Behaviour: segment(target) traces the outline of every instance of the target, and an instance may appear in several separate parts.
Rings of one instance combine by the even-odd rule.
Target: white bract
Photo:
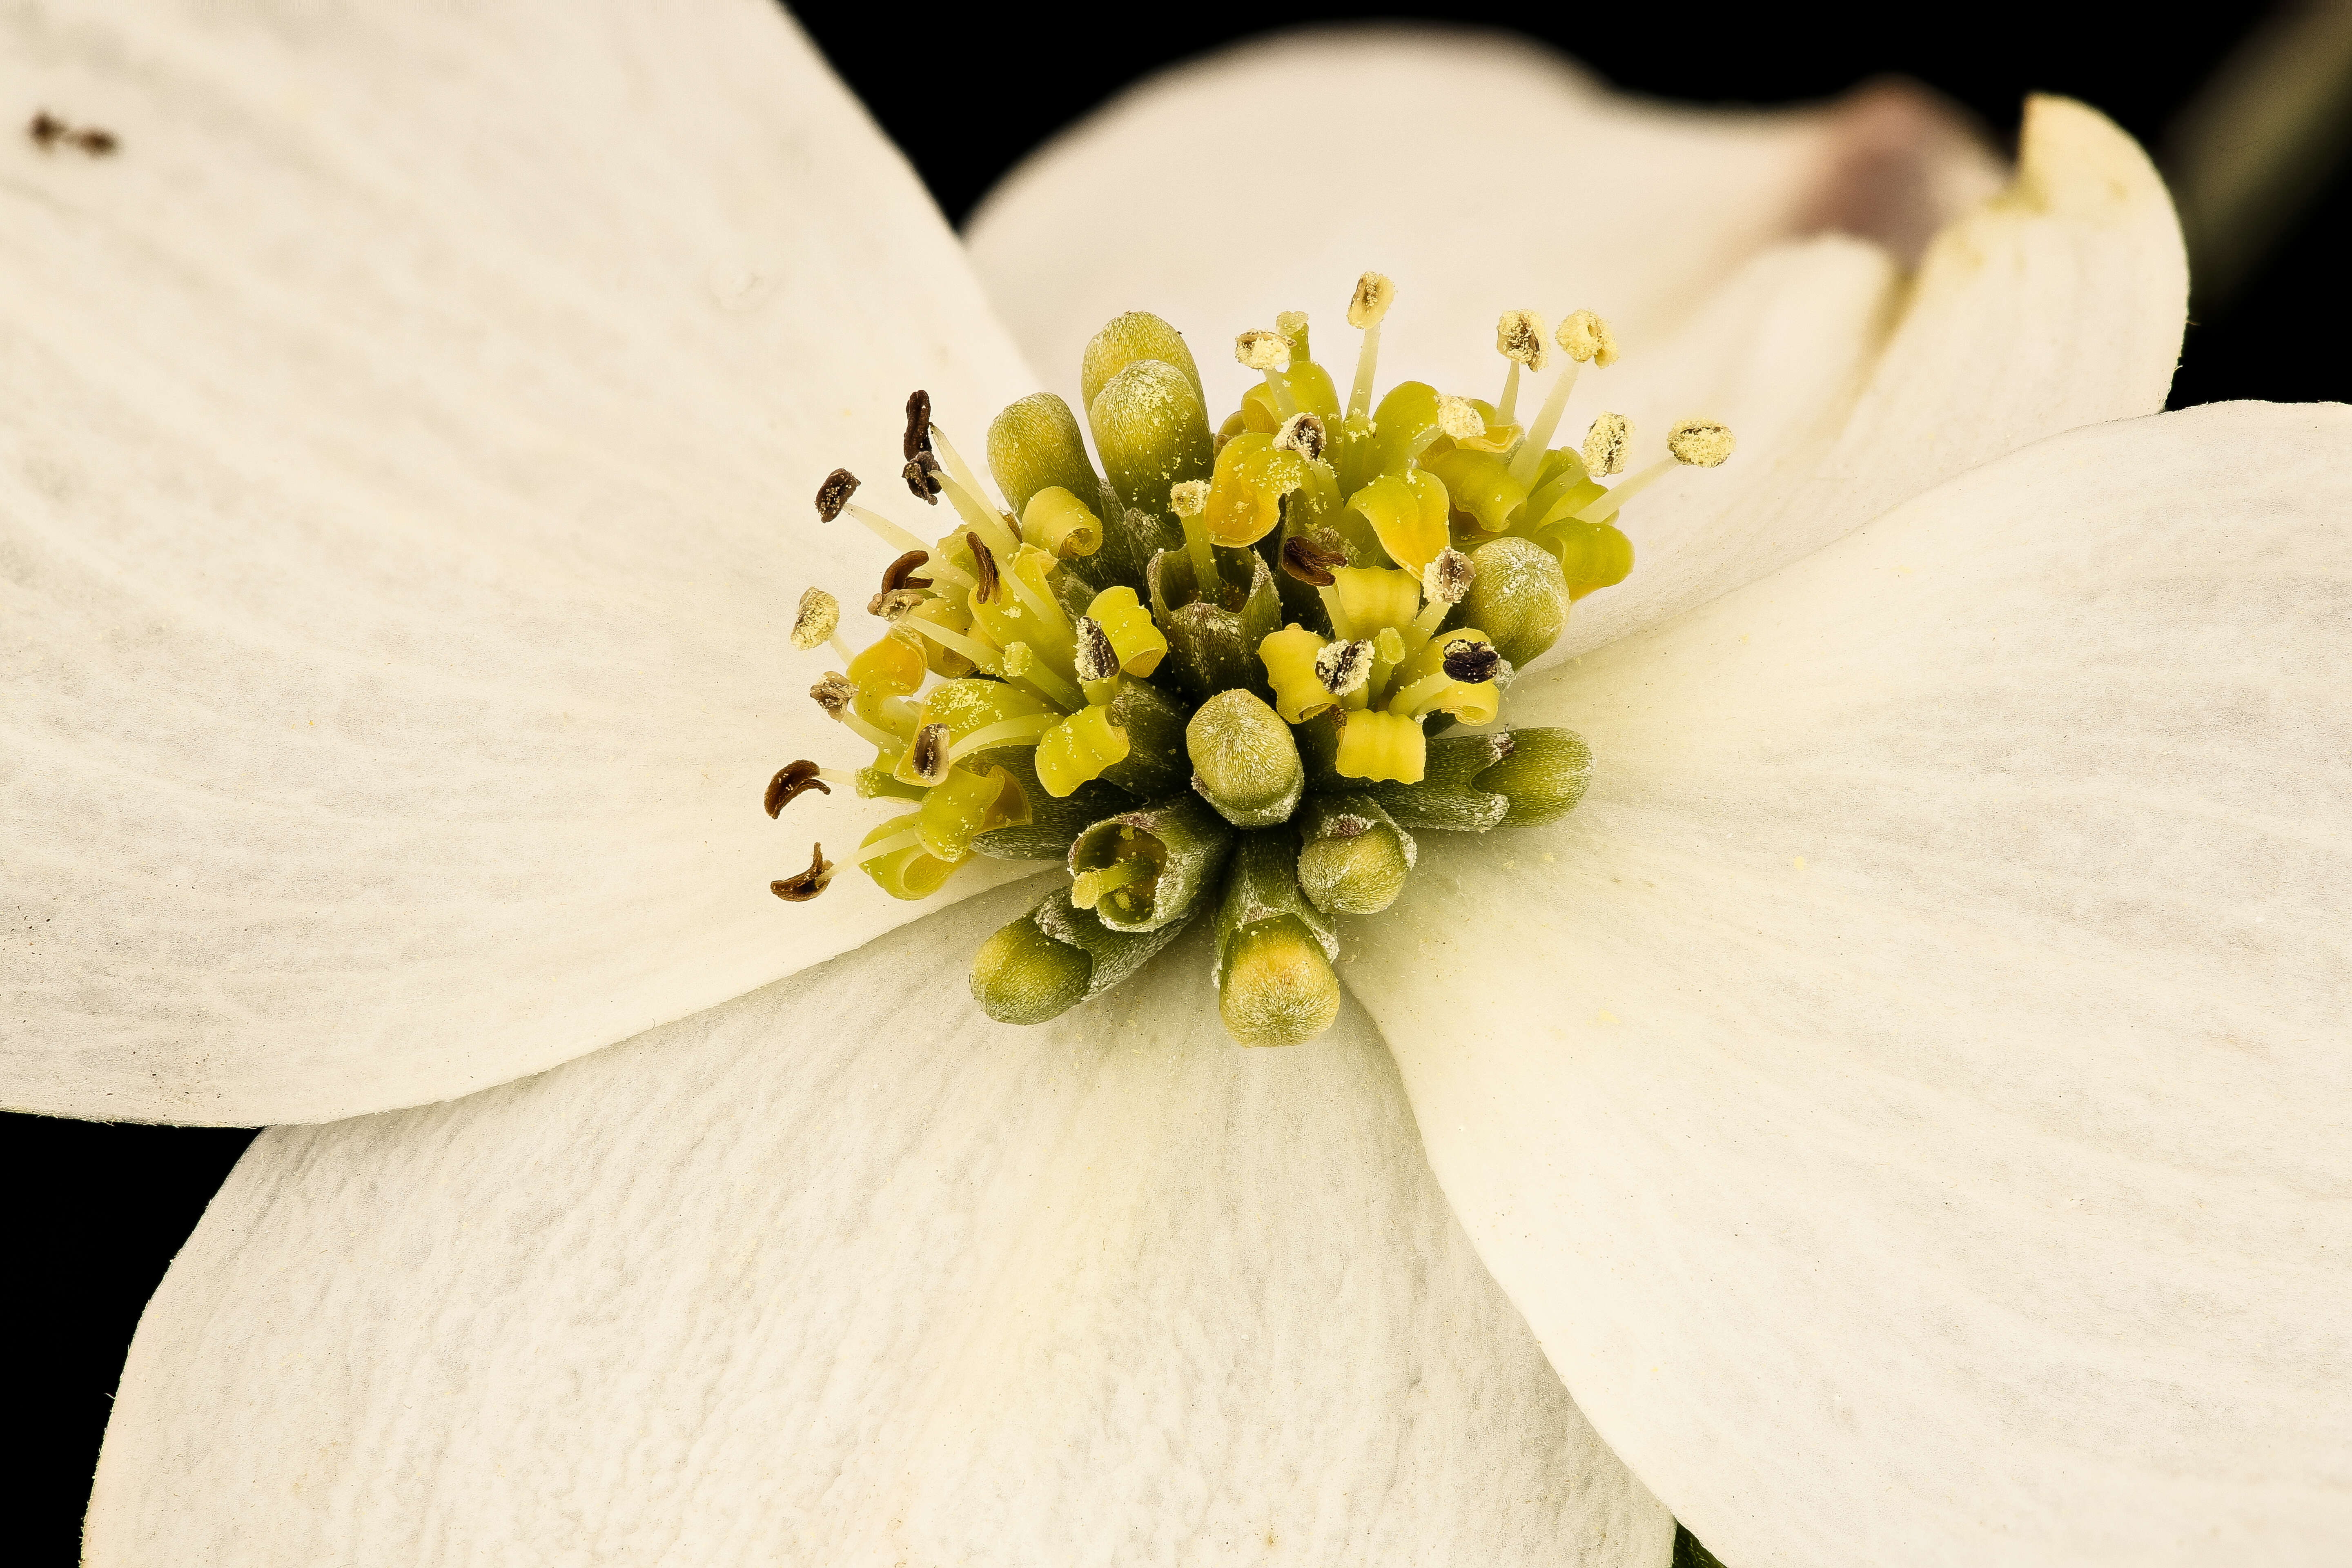
[[[88,1522],[90,1563],[1664,1563],[1678,1515],[1729,1564],[2320,1562],[2352,1531],[2346,1016],[2352,425],[2339,409],[2241,405],[2160,416],[2186,293],[2171,208],[2139,151],[2079,105],[2032,105],[2014,179],[1899,92],[1799,114],[1705,115],[1623,100],[1517,45],[1426,32],[1305,35],[1174,72],[1106,110],[1008,179],[962,247],[792,25],[761,2],[435,4],[380,10],[21,7],[0,23],[0,100],[114,132],[111,156],[55,136],[0,153],[0,828],[6,845],[0,1096],[58,1115],[283,1125],[255,1142],[157,1293],[129,1358]],[[1740,433],[1735,461],[1644,495],[1633,578],[1588,600],[1513,704],[1592,742],[1595,782],[1564,822],[1486,840],[1429,835],[1399,904],[1347,933],[1339,1025],[1314,1047],[1245,1054],[1225,1044],[1196,931],[1125,989],[1029,1031],[981,1017],[963,965],[1013,893],[926,915],[850,877],[808,906],[766,893],[803,855],[754,804],[772,769],[827,738],[791,635],[803,586],[862,605],[875,567],[862,534],[819,531],[803,499],[834,465],[893,471],[901,402],[921,385],[959,433],[1062,374],[1106,316],[1141,306],[1211,340],[1304,307],[1332,325],[1366,266],[1399,280],[1383,363],[1456,386],[1491,380],[1496,312],[1593,307],[1620,337],[1606,406],[1652,432],[1702,406]],[[812,796],[793,822],[851,844],[872,808]]]

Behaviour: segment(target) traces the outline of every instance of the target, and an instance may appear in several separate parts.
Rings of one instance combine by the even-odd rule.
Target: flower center
[[[892,552],[866,609],[888,629],[859,652],[842,635],[839,600],[819,587],[803,594],[791,635],[795,648],[839,655],[810,694],[873,758],[854,770],[793,761],[768,786],[770,816],[809,792],[897,803],[846,858],[894,898],[926,898],[975,856],[1062,860],[1069,878],[974,955],[972,991],[992,1018],[1039,1023],[1121,983],[1200,915],[1213,917],[1222,1017],[1244,1045],[1297,1044],[1328,1028],[1339,1007],[1335,917],[1375,915],[1393,903],[1417,861],[1416,831],[1476,832],[1549,821],[1574,807],[1591,772],[1590,752],[1570,731],[1491,729],[1514,675],[1558,640],[1574,600],[1623,580],[1634,552],[1615,518],[1629,499],[1677,465],[1718,466],[1732,451],[1730,431],[1706,419],[1675,426],[1664,457],[1617,483],[1634,434],[1622,416],[1601,414],[1579,450],[1551,446],[1580,367],[1617,358],[1606,323],[1580,310],[1551,332],[1532,310],[1505,311],[1496,331],[1506,375],[1493,403],[1406,381],[1373,400],[1390,280],[1367,272],[1346,310],[1361,337],[1345,404],[1297,311],[1236,338],[1235,357],[1263,378],[1213,428],[1191,350],[1169,323],[1140,311],[1113,320],[1087,345],[1080,378],[1099,470],[1065,401],[1041,392],[996,415],[984,453],[1001,505],[933,420],[926,392],[908,400],[901,477],[914,500],[953,516],[934,540],[855,500],[860,480],[836,468],[815,497],[820,522],[857,521]],[[1517,421],[1519,394],[1556,346],[1566,357],[1532,419]],[[809,871],[772,885],[788,901],[816,898],[833,874],[818,846]]]

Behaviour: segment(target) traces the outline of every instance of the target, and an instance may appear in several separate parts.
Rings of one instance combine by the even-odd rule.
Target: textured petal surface
[[[1454,1221],[1423,1161],[1391,1058],[1358,1010],[1313,1047],[1247,1053],[1223,1039],[1198,931],[1125,989],[1050,1026],[1007,1030],[980,1018],[965,993],[962,956],[1020,906],[1009,889],[889,936],[831,964],[540,1078],[446,1105],[330,1126],[266,1131],[216,1200],[143,1319],[108,1436],[89,1522],[89,1563],[406,1564],[432,1561],[723,1564],[1461,1563],[1664,1566],[1673,1523],[1589,1429]]]
[[[1314,316],[1321,357],[1351,363],[1354,340],[1341,311],[1358,273],[1377,267],[1399,283],[1381,350],[1387,373],[1490,390],[1504,368],[1492,345],[1500,310],[1600,310],[1630,347],[1648,347],[1690,317],[1717,285],[1759,250],[1788,237],[1839,227],[1886,241],[1908,257],[1941,222],[1997,184],[1989,157],[1943,113],[1905,89],[1874,89],[1835,108],[1789,112],[1694,111],[1617,95],[1550,51],[1508,36],[1413,26],[1308,30],[1232,49],[1148,81],[1047,145],[1008,176],[967,225],[974,263],[1034,366],[1073,390],[1083,343],[1111,314],[1149,308],[1191,334],[1213,400],[1227,407],[1252,378],[1226,352],[1232,334],[1296,308]]]
[[[1355,931],[1348,979],[1394,1047],[1433,1165],[1468,1230],[1597,1427],[1702,1541],[1740,1565],[2323,1563],[2352,1538],[2352,1057],[2345,1050],[2352,877],[2352,412],[2237,404],[2074,433],[1973,472],[1767,580],[1530,684],[1526,715],[1581,729],[1599,763],[1577,813],[1543,833],[1432,840],[1400,905]]]
[[[765,883],[806,867],[811,838],[846,848],[873,812],[812,796],[777,828],[758,809],[768,773],[799,754],[854,763],[856,753],[802,694],[834,656],[793,654],[784,637],[799,592],[814,581],[861,606],[887,552],[850,531],[817,534],[808,498],[832,465],[895,472],[900,403],[920,383],[970,428],[1027,378],[919,184],[777,9],[763,2],[429,4],[14,7],[0,24],[0,101],[116,134],[110,157],[12,134],[0,162],[0,864],[5,864],[0,1104],[73,1115],[226,1122],[319,1119],[445,1097],[537,1069],[723,999],[889,928],[910,912],[850,876],[820,905],[780,907]]]

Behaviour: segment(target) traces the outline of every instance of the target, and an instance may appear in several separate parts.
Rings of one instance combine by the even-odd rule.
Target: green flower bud
[[[1214,445],[1200,393],[1176,366],[1148,359],[1128,365],[1106,384],[1089,405],[1090,424],[1109,479],[1126,508],[1144,512],[1155,527],[1171,517],[1170,491],[1178,483],[1207,479],[1213,471]]]
[[[1591,778],[1591,752],[1580,736],[1565,729],[1539,728],[1508,731],[1511,747],[1507,756],[1475,775],[1474,787],[1504,797],[1509,805],[1501,823],[1512,826],[1537,826],[1567,815],[1580,800]]]
[[[1213,696],[1195,711],[1186,728],[1186,747],[1193,767],[1192,788],[1230,822],[1244,827],[1266,827],[1287,821],[1304,792],[1305,771],[1289,728],[1264,700],[1250,691],[1232,689]]]
[[[1337,954],[1337,938],[1330,922],[1302,896],[1294,875],[1297,838],[1287,826],[1245,835],[1233,859],[1216,920],[1220,1013],[1231,1036],[1244,1047],[1299,1044],[1318,1035],[1335,1020],[1340,1003],[1340,987],[1329,963]]]
[[[990,424],[987,437],[988,466],[1010,510],[1017,517],[1024,514],[1032,498],[1044,489],[1057,487],[1066,489],[1099,518],[1105,513],[1099,481],[1086,451],[1076,419],[1066,403],[1055,394],[1038,392],[1005,406]]]
[[[1475,572],[1468,591],[1448,620],[1448,626],[1470,626],[1485,632],[1498,654],[1521,670],[1557,641],[1567,622],[1570,605],[1569,588],[1557,556],[1533,540],[1506,535],[1487,542],[1468,553]]]
[[[1123,983],[1185,928],[1181,920],[1143,934],[1108,930],[1093,912],[1075,907],[1068,889],[1056,889],[1021,918],[996,931],[975,955],[971,973],[972,994],[989,1017],[1003,1024],[1040,1024]]]
[[[1218,552],[1238,568],[1234,582],[1246,572],[1249,587],[1238,609],[1197,595],[1192,562],[1185,550],[1166,550],[1154,554],[1147,575],[1155,619],[1170,642],[1169,672],[1197,700],[1228,689],[1245,688],[1269,699],[1272,693],[1256,650],[1282,624],[1283,605],[1267,564],[1254,551]]]
[[[1108,930],[1123,932],[1152,931],[1183,920],[1206,901],[1233,847],[1234,830],[1195,795],[1188,794],[1090,825],[1073,843],[1067,861],[1074,881],[1071,890],[1076,908],[1093,910]]]
[[[1511,753],[1511,741],[1503,733],[1486,733],[1436,738],[1426,742],[1423,777],[1414,784],[1374,783],[1364,789],[1400,825],[1414,829],[1485,832],[1503,822],[1510,805],[1503,795],[1479,787],[1474,781],[1481,773]]]
[[[1081,357],[1081,390],[1083,402],[1090,410],[1099,394],[1122,370],[1138,362],[1155,361],[1174,366],[1189,380],[1197,399],[1206,403],[1195,361],[1182,335],[1162,319],[1150,312],[1133,311],[1111,320],[1090,340]]]
[[[1307,900],[1327,914],[1374,914],[1394,902],[1417,858],[1415,840],[1368,795],[1310,795],[1297,818],[1303,842],[1297,864],[1297,880]]]

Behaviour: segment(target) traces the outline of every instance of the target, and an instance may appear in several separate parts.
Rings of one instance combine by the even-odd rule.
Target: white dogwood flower
[[[2233,405],[2157,417],[2179,344],[2186,279],[2169,204],[2137,147],[2079,105],[2032,105],[2013,179],[1900,95],[1784,115],[1691,113],[1622,100],[1517,46],[1422,32],[1306,36],[1150,83],[1032,159],[959,241],[790,22],[758,0],[425,2],[363,14],[306,5],[22,8],[0,21],[0,97],[85,131],[25,140],[0,174],[0,688],[5,1102],[55,1115],[278,1126],[256,1141],[156,1295],[131,1350],[89,1507],[89,1563],[1664,1563],[1677,1515],[1730,1564],[2315,1561],[2349,1531],[2344,1029],[2352,424],[2336,408]],[[1226,1042],[1198,931],[1117,993],[1024,1031],[981,1016],[964,964],[1020,904],[1011,863],[915,906],[857,877],[789,908],[762,884],[796,865],[752,800],[777,763],[840,732],[802,693],[835,620],[791,642],[803,588],[866,602],[871,541],[807,519],[805,495],[835,464],[897,472],[900,407],[919,385],[956,431],[1068,374],[1105,317],[1144,306],[1211,341],[1334,297],[1369,264],[1397,281],[1384,361],[1451,387],[1491,384],[1499,310],[1597,309],[1623,355],[1562,405],[1660,433],[1696,405],[1740,435],[1737,461],[1644,493],[1637,573],[1586,601],[1511,701],[1585,735],[1601,763],[1574,815],[1512,836],[1426,837],[1401,899],[1346,930],[1339,1024],[1314,1046],[1245,1053]],[[840,791],[792,807],[852,845],[872,808]]]

